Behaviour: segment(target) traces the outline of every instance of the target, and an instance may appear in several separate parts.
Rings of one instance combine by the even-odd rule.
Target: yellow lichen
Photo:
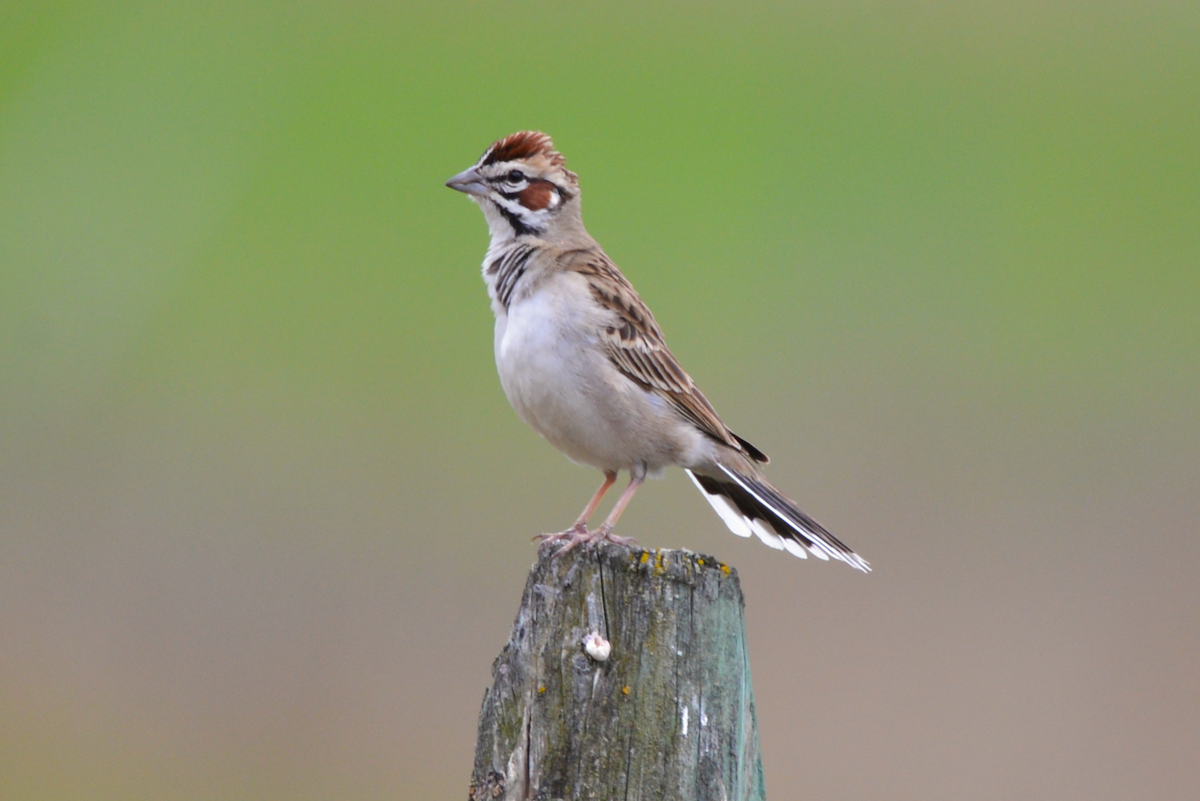
[[[539,686],[538,691],[539,695],[545,692],[546,688],[543,684],[542,686]]]
[[[622,688],[622,693],[625,695],[629,695],[631,690],[630,686],[626,685]]]
[[[727,575],[731,573],[730,568],[726,565],[721,563],[720,568]]]
[[[643,551],[640,562],[644,564],[649,560],[650,554],[651,553]]]

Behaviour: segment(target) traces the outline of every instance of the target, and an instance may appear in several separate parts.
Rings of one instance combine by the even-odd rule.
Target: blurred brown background
[[[441,182],[472,163],[492,139],[523,127],[548,130],[582,179],[587,224],[652,306],[675,351],[732,427],[772,455],[771,478],[874,564],[874,574],[793,558],[731,536],[680,472],[641,491],[621,527],[646,545],[713,552],[740,569],[769,791],[773,799],[1195,799],[1200,785],[1200,545],[1200,5],[1173,2],[698,4],[211,3],[194,9],[152,3],[12,2],[0,3],[0,796],[6,799],[286,799],[463,798],[479,702],[518,603],[534,534],[566,526],[596,486],[598,473],[573,466],[515,419],[493,374],[490,314],[478,269],[488,239],[480,212]]]

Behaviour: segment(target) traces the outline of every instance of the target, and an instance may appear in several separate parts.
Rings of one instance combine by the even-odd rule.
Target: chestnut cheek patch
[[[533,182],[518,194],[519,201],[522,206],[532,211],[539,211],[548,208],[556,198],[557,191],[550,181],[538,180]]]

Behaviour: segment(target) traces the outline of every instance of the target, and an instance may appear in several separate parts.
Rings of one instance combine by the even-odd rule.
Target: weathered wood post
[[[492,685],[483,696],[470,801],[588,799],[635,801],[763,801],[765,795],[743,621],[743,598],[735,571],[714,558],[686,551],[645,551],[604,543],[556,557],[543,555],[531,569],[510,640],[494,663]],[[585,648],[585,638],[595,631],[606,643],[595,639]]]

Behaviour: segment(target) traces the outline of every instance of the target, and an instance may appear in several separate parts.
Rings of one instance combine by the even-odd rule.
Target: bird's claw
[[[606,541],[626,547],[638,544],[636,538],[616,535],[613,532],[613,527],[608,524],[604,524],[596,532],[592,533],[589,542],[593,543],[602,541]]]
[[[543,553],[549,548],[560,543],[566,543],[557,553],[564,553],[580,543],[588,541],[591,534],[588,530],[585,523],[577,523],[570,528],[558,533],[536,535],[533,540],[540,540],[539,553]]]
[[[635,538],[613,535],[612,526],[605,524],[595,531],[589,531],[584,523],[578,523],[565,531],[555,534],[544,534],[535,536],[533,540],[541,540],[539,547],[539,553],[550,547],[561,542],[562,546],[555,552],[554,556],[561,556],[579,545],[590,545],[603,541],[607,541],[618,545],[627,546],[638,544]]]

